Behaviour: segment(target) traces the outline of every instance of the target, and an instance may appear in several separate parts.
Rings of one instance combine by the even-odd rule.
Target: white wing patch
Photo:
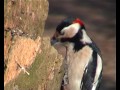
[[[92,90],[95,90],[97,86],[98,83],[98,79],[102,70],[102,60],[100,56],[98,55],[97,54],[98,59],[97,57],[97,67],[95,77]]]
[[[100,56],[98,55],[96,56],[98,57],[97,60],[98,58],[97,63],[97,68],[95,77],[94,81],[95,83],[98,79],[102,69],[102,61]]]
[[[98,82],[98,81],[94,83],[92,89],[92,90],[96,90],[96,89]]]

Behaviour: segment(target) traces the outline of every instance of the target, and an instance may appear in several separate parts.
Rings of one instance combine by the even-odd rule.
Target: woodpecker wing
[[[97,90],[97,89],[99,86],[100,81],[101,81],[102,67],[102,62],[100,57],[96,51],[93,51],[91,59],[85,69],[84,72],[80,87],[81,89],[82,90]]]

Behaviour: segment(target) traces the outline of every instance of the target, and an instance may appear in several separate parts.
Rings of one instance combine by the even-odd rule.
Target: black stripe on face
[[[81,42],[80,41],[81,37],[82,39],[82,33],[79,29],[79,31],[74,37],[70,38],[61,38],[61,40],[60,40],[62,43],[67,42],[73,43],[74,45],[74,49],[75,51],[79,51],[83,46],[86,46]]]
[[[94,80],[96,72],[97,66],[97,52],[93,51],[92,57],[93,57],[91,61],[90,61],[88,65],[85,69],[82,80],[81,84],[80,88],[81,86],[81,90],[91,90],[92,88],[92,87]]]
[[[79,39],[83,37],[82,36],[79,30],[78,34],[77,32],[75,36],[71,38],[66,38],[68,37],[64,38],[61,38],[61,42],[74,42],[72,43],[79,42],[81,40]]]

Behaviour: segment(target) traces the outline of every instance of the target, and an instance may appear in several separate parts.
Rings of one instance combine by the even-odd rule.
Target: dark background
[[[102,83],[101,88],[100,90],[116,90],[116,1],[114,0],[49,0],[49,12],[48,17],[46,23],[45,29],[44,36],[50,36],[50,38],[53,34],[57,25],[65,18],[69,16],[78,17],[85,22],[85,26],[89,35],[96,43],[101,50],[103,58],[103,79]]]

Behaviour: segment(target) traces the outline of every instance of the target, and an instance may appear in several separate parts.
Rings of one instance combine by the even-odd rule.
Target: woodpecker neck
[[[96,44],[95,44],[93,40],[91,40],[91,43],[86,43],[88,42],[84,43],[81,41],[69,42],[64,45],[67,47],[67,51],[72,52],[70,51],[76,52],[80,50],[84,47],[87,46],[87,45],[100,54],[100,51]]]
[[[84,29],[80,31],[82,31],[82,39],[81,37],[80,41],[85,44],[86,43],[92,43],[92,41],[89,37]]]
[[[73,44],[73,49],[74,51],[78,51],[83,48],[85,45],[89,45],[92,44],[92,40],[89,37],[84,29],[84,28],[82,30],[79,30],[79,32],[73,37],[73,42],[72,43],[75,43]],[[78,38],[80,38],[78,39]],[[80,32],[81,31],[81,32]],[[71,40],[72,40],[72,39]]]
[[[70,52],[76,52],[83,48],[85,45],[84,43],[83,45],[83,43],[79,41],[79,43],[77,40],[76,42],[72,43],[74,42],[71,42],[64,44],[66,46],[68,54]],[[86,43],[86,45],[87,45],[87,44]]]
[[[78,34],[77,32],[76,35],[74,37],[70,38],[63,38],[62,37],[61,42],[64,42],[64,44],[68,49],[69,51],[69,49],[75,51],[75,52],[78,51],[84,47],[84,46],[92,43],[92,41],[89,37],[85,31],[86,30],[79,30]]]
[[[80,41],[79,42],[75,42],[74,45],[73,51],[74,50],[76,52],[83,48],[85,45],[88,45],[86,44],[85,44]]]
[[[84,43],[80,41],[78,42],[74,42],[76,43],[72,44],[73,48],[72,49],[76,52],[80,50],[87,45],[95,51],[99,53],[101,56],[101,51],[100,50],[94,42],[93,39],[91,43]]]

